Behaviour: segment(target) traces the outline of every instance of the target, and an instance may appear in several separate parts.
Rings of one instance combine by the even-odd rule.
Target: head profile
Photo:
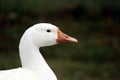
[[[27,41],[30,41],[35,45],[39,47],[41,47],[53,45],[58,43],[67,42],[77,42],[77,40],[76,39],[71,37],[60,31],[58,27],[54,25],[47,23],[40,23],[33,25],[33,26],[26,30],[23,36],[25,38],[30,39]]]

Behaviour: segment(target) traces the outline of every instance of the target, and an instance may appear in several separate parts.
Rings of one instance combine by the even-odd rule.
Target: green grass
[[[99,63],[90,62],[86,63],[82,62],[79,61],[79,62],[67,60],[52,60],[48,61],[50,65],[51,65],[53,69],[55,69],[56,74],[57,72],[58,80],[115,80],[119,79],[119,74],[120,74],[116,67],[116,65],[111,63],[97,64]]]

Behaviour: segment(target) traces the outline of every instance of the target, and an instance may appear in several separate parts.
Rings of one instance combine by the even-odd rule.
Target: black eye
[[[48,33],[52,31],[48,29],[49,30],[46,30]]]

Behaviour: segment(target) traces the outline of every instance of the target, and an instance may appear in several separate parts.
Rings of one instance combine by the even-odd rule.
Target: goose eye
[[[52,31],[48,29],[49,30],[46,30],[48,33]]]

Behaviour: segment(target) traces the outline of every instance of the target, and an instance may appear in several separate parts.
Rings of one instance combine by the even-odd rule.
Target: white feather
[[[48,65],[39,51],[39,48],[42,47],[56,44],[57,34],[57,27],[51,24],[45,23],[41,23],[37,24],[33,26],[26,30],[22,37],[20,41],[19,50],[20,57],[22,65],[22,67],[20,68],[12,69],[8,70],[4,70],[0,71],[0,80],[57,80],[57,79],[54,73]],[[51,33],[47,33],[46,30],[48,30],[48,29],[52,31]]]

